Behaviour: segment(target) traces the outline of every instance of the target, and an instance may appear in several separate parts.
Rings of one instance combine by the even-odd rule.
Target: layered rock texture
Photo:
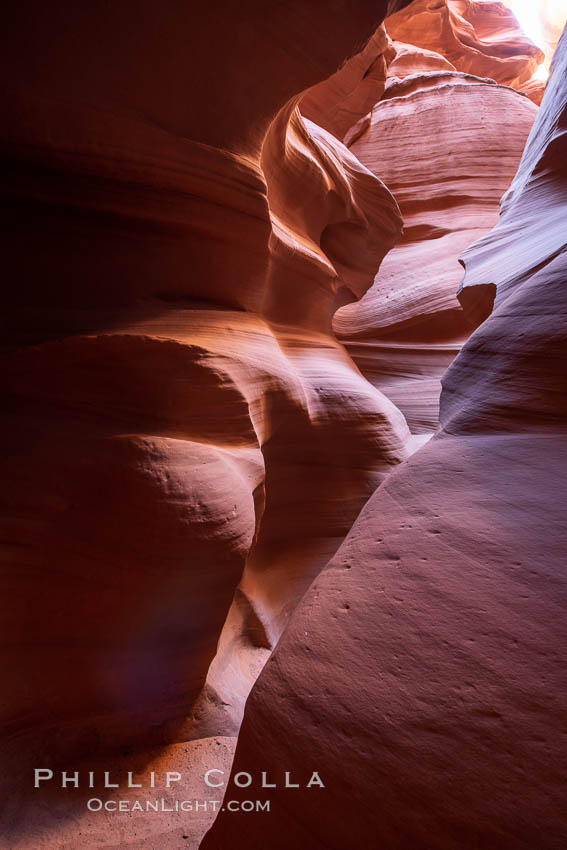
[[[365,376],[403,411],[414,434],[432,434],[438,423],[440,378],[470,333],[471,326],[455,297],[463,271],[458,262],[459,253],[497,223],[500,199],[513,178],[537,110],[529,100],[509,87],[515,80],[529,78],[542,56],[520,31],[511,13],[498,3],[416,3],[387,20],[388,31],[395,38],[385,93],[359,129],[350,149],[372,172],[380,175],[397,198],[404,220],[404,238],[389,254],[364,298],[337,311],[333,326]]]
[[[236,769],[277,774],[294,767],[301,784],[317,769],[327,788],[274,792],[270,815],[221,815],[202,847],[419,847],[556,848],[564,825],[554,789],[562,777],[558,750],[561,641],[560,523],[561,381],[565,90],[564,42],[540,110],[523,92],[542,56],[500,3],[405,0],[274,4],[221,0],[202,10],[188,3],[77,4],[14,4],[6,15],[5,98],[0,128],[4,199],[3,467],[2,543],[6,640],[0,734],[8,775],[5,835],[13,848],[196,847],[213,818],[128,819],[118,837],[112,817],[92,822],[81,790],[68,808],[29,792],[29,766],[87,770],[112,762],[119,772],[183,771],[196,797],[205,765],[228,771],[248,695],[255,682],[238,746]],[[444,377],[439,432],[416,452],[438,426],[441,377],[463,344],[462,353]],[[526,789],[519,788],[528,762],[533,772]]]
[[[301,94],[325,79],[364,44],[384,16],[402,3],[289,4],[267,16],[261,3],[235,4],[226,0],[205,13],[178,2],[163,10],[148,2],[135,10],[98,4],[13,7],[8,15],[4,78],[10,80],[1,129],[5,198],[3,228],[6,274],[3,379],[4,398],[3,529],[6,689],[11,698],[2,706],[2,742],[24,778],[29,764],[64,765],[130,747],[151,762],[156,746],[170,748],[187,738],[235,735],[249,688],[307,586],[337,549],[366,499],[413,447],[403,414],[365,379],[331,331],[331,317],[345,291],[358,298],[372,283],[378,265],[402,233],[401,215],[393,195],[334,135],[299,115]],[[33,807],[26,817],[7,811],[14,842],[38,839],[53,823]],[[86,830],[73,846],[96,839]],[[211,73],[210,46],[220,58]]]
[[[465,308],[474,313],[477,304],[481,315],[489,313],[493,301],[496,306],[502,305],[523,281],[549,266],[552,261],[564,254],[567,243],[567,228],[565,224],[565,200],[567,169],[565,130],[567,105],[565,39],[564,34],[562,48],[555,56],[553,72],[548,85],[548,93],[539,111],[537,128],[529,137],[517,172],[508,190],[502,199],[500,221],[494,229],[465,252],[461,259],[466,271],[458,295]],[[545,203],[545,216],[538,214]],[[517,239],[519,230],[522,235],[521,241]]]
[[[432,433],[437,425],[441,377],[472,329],[455,296],[463,273],[458,261],[459,253],[497,222],[500,197],[510,184],[537,109],[527,98],[507,88],[462,73],[440,70],[392,78],[386,94],[373,111],[370,126],[352,146],[353,153],[375,173],[381,173],[398,200],[404,220],[404,238],[389,254],[369,291],[358,301],[338,310],[333,326],[366,377],[402,409],[414,434]],[[501,114],[510,117],[503,127]]]
[[[482,77],[487,77],[505,85],[520,89],[529,82],[537,68],[544,61],[544,54],[521,30],[513,13],[500,2],[487,2],[483,0],[414,0],[409,9],[400,11],[388,20],[388,32],[395,41],[408,42],[418,47],[439,52],[459,70]]]
[[[465,277],[460,297],[472,322],[479,320],[478,307],[491,314],[473,334],[443,379],[440,426],[435,438],[390,476],[366,505],[341,549],[308,591],[250,696],[232,770],[276,770],[293,763],[300,789],[271,791],[273,815],[262,821],[221,814],[202,846],[208,850],[229,848],[236,830],[247,848],[338,848],[350,847],[560,850],[567,838],[564,800],[566,752],[564,740],[567,585],[564,578],[566,481],[561,469],[566,461],[565,355],[567,343],[565,313],[565,222],[557,217],[557,204],[567,202],[565,133],[567,36],[563,34],[550,81],[497,228],[464,253]],[[314,769],[326,783],[326,789],[304,788]],[[529,219],[546,231],[545,239],[526,228]]]
[[[131,247],[136,266],[147,242],[166,240],[179,263],[193,223],[225,232],[226,251],[215,254],[210,233],[199,242],[191,270],[180,267],[180,281],[202,286],[199,266],[212,251],[209,285],[223,286],[230,266],[236,279],[223,310],[221,294],[183,292],[139,273],[117,282],[139,293],[125,293],[123,310],[100,318],[103,330],[87,333],[81,322],[97,318],[96,304],[72,314],[77,332],[16,349],[5,357],[11,452],[4,474],[12,482],[5,511],[11,563],[22,561],[9,626],[31,642],[25,682],[16,666],[12,710],[30,725],[58,718],[61,692],[79,666],[83,671],[64,703],[68,723],[88,721],[92,736],[114,740],[183,715],[200,690],[234,591],[254,543],[257,570],[271,569],[265,611],[258,598],[254,604],[261,646],[270,646],[280,627],[271,625],[311,580],[313,565],[324,562],[337,547],[360,508],[388,470],[407,455],[408,429],[401,413],[362,378],[348,356],[328,332],[336,288],[335,253],[343,275],[356,293],[370,284],[376,264],[401,231],[401,222],[392,195],[332,137],[303,123],[293,104],[275,124],[264,149],[265,169],[287,144],[289,175],[264,193],[261,172],[227,154],[196,146],[198,164],[181,197],[173,193],[171,219],[149,235],[137,220],[138,199],[102,261],[120,263]],[[57,213],[78,229],[79,259],[103,248],[73,207]],[[286,188],[294,192],[294,181],[310,188],[296,220],[280,209]],[[270,549],[285,557],[288,522],[294,522],[292,573],[282,582]],[[37,239],[53,252],[63,224],[39,219]],[[59,335],[65,307],[57,304],[42,318],[52,335]],[[53,649],[35,649],[47,631],[54,637]],[[143,212],[148,216],[153,192],[149,186]],[[105,275],[102,294],[93,284],[91,299],[104,298]],[[17,220],[10,225],[19,255]],[[21,264],[34,267],[38,257],[30,254]],[[21,196],[32,188],[20,184],[12,190]],[[21,314],[38,309],[25,301]],[[70,286],[78,271],[68,269]],[[218,191],[216,203],[205,196]]]

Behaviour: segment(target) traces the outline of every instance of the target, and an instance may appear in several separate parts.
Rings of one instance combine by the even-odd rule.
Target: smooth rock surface
[[[222,0],[211,10],[176,1],[163,10],[152,3],[84,6],[58,0],[48,10],[35,1],[11,7],[5,21],[7,48],[1,60],[7,87],[0,129],[4,183],[3,246],[5,269],[3,392],[7,414],[3,422],[3,574],[8,610],[5,688],[11,694],[0,715],[2,742],[33,760],[36,745],[55,762],[84,753],[163,745],[206,733],[195,728],[192,708],[223,706],[231,733],[237,726],[246,692],[305,587],[339,545],[370,492],[410,451],[410,435],[402,413],[366,381],[330,330],[341,287],[358,298],[371,283],[376,269],[401,232],[401,216],[390,191],[335,138],[301,117],[296,107],[304,91],[327,78],[371,36],[383,17],[402,2],[287,3],[265,15],[264,3]],[[235,642],[222,640],[221,677],[201,696],[238,583],[247,576],[226,626]],[[217,694],[222,685],[233,702]]]
[[[371,287],[360,300],[343,307],[335,314],[333,327],[364,375],[402,410],[413,433],[432,434],[437,426],[441,377],[473,328],[455,297],[463,274],[458,259],[460,252],[497,223],[500,198],[512,180],[537,111],[533,103],[511,89],[465,74],[442,69],[413,73],[420,56],[400,49],[398,55],[411,58],[410,75],[400,78],[396,59],[388,68],[392,76],[382,100],[375,106],[369,127],[349,148],[373,173],[380,174],[397,199],[404,219],[404,237],[385,259]]]
[[[463,253],[461,261],[466,269],[459,295],[460,302],[475,316],[478,308],[484,314],[492,298],[499,306],[521,282],[565,251],[567,243],[567,226],[565,220],[565,201],[567,190],[567,144],[566,140],[567,88],[565,81],[567,70],[566,36],[564,32],[552,66],[552,73],[538,115],[537,123],[530,134],[516,175],[509,189],[502,199],[500,220],[497,227]],[[520,230],[522,234],[521,242],[516,236]]]
[[[559,252],[540,268],[520,268],[501,302],[468,341],[442,381],[441,428],[435,437],[388,478],[366,505],[342,547],[305,596],[249,698],[232,770],[292,768],[302,783],[317,769],[326,789],[273,790],[271,820],[259,821],[240,815],[220,815],[202,845],[203,850],[234,848],[234,834],[245,848],[324,848],[367,847],[450,850],[561,850],[567,841],[565,715],[567,629],[566,625],[567,585],[565,574],[567,481],[562,471],[567,460],[565,369],[567,334],[565,293],[566,257],[554,218],[557,193],[566,201],[561,151],[564,104],[564,35],[542,109],[535,122],[524,162],[559,163],[557,172],[550,166],[538,188],[540,226],[548,219]],[[502,269],[513,245],[512,210],[505,206],[502,219],[510,228],[493,232],[493,249]],[[520,206],[531,198],[530,168],[519,168],[514,199]],[[525,234],[518,218],[514,238],[520,255]]]

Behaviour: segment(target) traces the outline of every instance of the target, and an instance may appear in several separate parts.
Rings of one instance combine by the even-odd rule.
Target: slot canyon
[[[516,19],[519,3],[488,0],[215,0],[211,3],[24,0],[6,10],[2,131],[4,280],[2,498],[3,655],[1,848],[8,850],[174,850],[564,850],[567,845],[567,250],[567,6],[541,0],[543,43],[535,44]],[[117,797],[105,771],[125,784],[129,801],[176,796],[155,777],[180,776],[187,799],[271,799],[269,813],[204,806],[192,813],[92,810],[86,801]],[[213,767],[225,784],[202,785],[203,774]],[[86,778],[62,789],[61,771]],[[33,786],[38,767],[55,780]]]

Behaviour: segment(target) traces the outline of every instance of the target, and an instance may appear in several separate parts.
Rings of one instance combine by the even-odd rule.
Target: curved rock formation
[[[47,12],[38,3],[9,10],[5,77],[18,80],[5,102],[0,136],[5,180],[4,254],[10,283],[5,292],[4,444],[11,447],[3,467],[5,593],[10,597],[7,689],[12,697],[2,712],[3,740],[33,759],[39,742],[46,763],[126,745],[150,747],[198,734],[183,725],[204,683],[235,590],[244,573],[205,700],[221,703],[216,686],[234,694],[233,731],[248,687],[314,573],[333,555],[365,500],[393,467],[408,455],[409,433],[403,415],[364,379],[330,330],[331,316],[346,292],[359,297],[372,282],[377,265],[402,232],[399,210],[388,189],[332,136],[301,117],[296,107],[302,92],[326,77],[370,35],[380,19],[402,3],[288,3],[266,17],[262,3],[225,0],[206,13],[177,1],[164,10],[145,2],[132,11],[97,2],[80,8],[61,0]],[[219,58],[211,68],[211,43]],[[323,9],[329,30],[320,30]]]
[[[510,184],[537,111],[532,102],[513,90],[467,74],[426,68],[442,59],[441,55],[397,45],[398,53],[389,68],[390,77],[385,95],[373,110],[369,127],[351,146],[351,151],[373,172],[380,175],[397,198],[404,220],[404,237],[384,260],[372,286],[360,301],[342,307],[334,317],[334,329],[365,376],[404,412],[411,430],[417,434],[431,434],[437,426],[441,377],[472,329],[455,296],[462,274],[458,254],[497,222],[500,197]]]
[[[567,820],[562,794],[567,779],[564,722],[567,587],[564,574],[566,481],[560,466],[566,462],[564,368],[566,346],[564,229],[557,226],[555,211],[559,195],[566,204],[564,133],[567,35],[563,36],[549,86],[500,224],[490,236],[496,269],[509,268],[514,247],[519,260],[499,305],[467,343],[443,380],[440,430],[436,437],[391,475],[368,502],[336,557],[311,586],[252,692],[242,726],[233,771],[279,775],[288,768],[301,788],[272,790],[270,819],[221,814],[203,843],[203,850],[226,850],[239,834],[246,848],[336,848],[355,847],[527,850],[560,850],[567,838]],[[545,263],[535,268],[524,247],[523,209],[529,203],[532,216],[551,231]],[[481,248],[473,246],[464,260],[473,277]],[[304,787],[315,769],[326,788]],[[231,786],[236,800],[244,793]]]
[[[391,42],[383,26],[380,26],[369,40],[364,49],[346,62],[335,74],[308,90],[301,99],[301,113],[318,125],[326,129],[340,139],[344,141],[349,131],[361,118],[365,116],[380,99],[384,91],[388,64],[394,54]]]
[[[502,2],[487,2],[483,0],[414,0],[410,7],[391,16],[387,24],[388,34],[396,41],[405,42],[440,53],[460,71],[492,79],[499,83],[520,89],[532,76],[537,67],[544,61],[544,53],[522,32],[514,15]]]
[[[390,192],[329,133],[302,119],[294,100],[278,116],[267,135],[261,165],[268,178],[268,196],[272,228],[267,286],[263,311],[289,371],[280,375],[283,384],[292,384],[294,392],[264,397],[260,442],[265,468],[266,501],[258,537],[249,557],[208,678],[207,687],[188,725],[206,733],[236,734],[246,696],[270,650],[275,646],[291,612],[312,580],[336,550],[365,501],[384,478],[411,450],[409,431],[400,410],[359,375],[344,349],[330,336],[330,321],[338,299],[358,297],[367,289],[386,250],[400,237],[401,225],[398,208]],[[293,200],[302,193],[301,207]]]
[[[566,249],[567,241],[567,228],[565,224],[565,196],[567,176],[565,130],[565,115],[567,108],[567,94],[563,79],[567,70],[565,53],[558,50],[552,68],[553,72],[548,85],[549,90],[538,113],[538,131],[531,134],[526,145],[517,173],[501,203],[501,214],[498,226],[464,253],[461,260],[466,271],[459,293],[459,299],[477,321],[490,311],[493,300],[499,306],[512,293],[519,283],[546,266]],[[522,242],[518,245],[517,232],[522,231]],[[545,200],[545,216],[541,215],[543,197]]]
[[[19,849],[68,846],[195,847],[212,818],[204,817],[186,831],[178,817],[128,821],[123,835],[106,816],[93,825],[83,788],[67,807],[29,793],[29,765],[86,771],[110,761],[118,771],[184,770],[190,795],[212,757],[227,773],[248,694],[258,675],[239,746],[237,770],[298,770],[300,783],[319,770],[327,788],[277,793],[269,820],[221,816],[204,847],[239,846],[332,848],[374,845],[429,850],[434,833],[441,848],[555,849],[565,832],[558,799],[545,787],[563,779],[550,742],[558,734],[562,624],[557,545],[562,486],[552,475],[563,444],[560,406],[562,322],[565,63],[560,59],[497,229],[465,254],[466,278],[456,301],[456,255],[495,222],[497,199],[508,186],[537,108],[509,85],[525,88],[540,57],[499,4],[453,0],[412,6],[430,46],[411,36],[410,12],[391,17],[393,43],[379,22],[406,0],[290,0],[267,11],[261,0],[221,0],[203,9],[187,3],[39,3],[29,0],[6,11],[3,68],[8,83],[0,127],[4,198],[4,259],[2,572],[7,605],[0,743],[5,751],[5,840]],[[489,314],[496,296],[496,310],[471,339],[445,378],[440,432],[425,449],[410,457],[436,425],[439,377],[474,324]],[[527,760],[538,762],[520,806],[518,788]],[[339,815],[347,794],[352,798],[348,830]],[[539,819],[547,824],[546,847],[534,825]]]
[[[437,71],[456,71],[455,66],[440,53],[413,45],[397,41],[392,43],[395,54],[392,61],[388,67],[388,77],[403,79],[409,76]]]

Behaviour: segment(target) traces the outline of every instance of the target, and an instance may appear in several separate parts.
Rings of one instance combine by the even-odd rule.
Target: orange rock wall
[[[401,216],[390,191],[333,136],[299,116],[296,104],[302,92],[328,76],[371,35],[381,17],[398,3],[290,4],[267,17],[260,3],[223,1],[207,12],[178,2],[163,10],[147,2],[137,7],[135,23],[125,9],[96,3],[78,8],[61,0],[48,13],[37,3],[9,10],[4,78],[10,81],[0,134],[5,180],[4,255],[6,259],[4,389],[7,412],[4,422],[4,568],[11,604],[6,623],[10,645],[2,723],[11,734],[51,740],[53,754],[169,742],[193,734],[184,726],[201,691],[237,586],[246,612],[235,637],[252,656],[237,674],[221,677],[236,706],[226,721],[234,731],[257,651],[273,646],[296,602],[316,571],[335,552],[365,500],[393,467],[408,456],[409,430],[398,408],[365,381],[330,328],[341,286],[359,296],[370,286],[377,266],[401,233]],[[235,665],[231,649],[220,667]]]
[[[498,226],[465,253],[465,293],[491,258],[497,302],[443,378],[440,428],[435,437],[388,478],[366,505],[336,556],[309,589],[251,694],[239,738],[233,771],[279,771],[291,763],[301,787],[292,793],[280,787],[271,793],[272,814],[262,820],[222,812],[202,844],[203,850],[225,850],[241,830],[246,848],[337,848],[353,847],[530,850],[555,850],[565,843],[567,824],[562,795],[567,754],[561,732],[564,718],[567,587],[564,573],[566,484],[561,470],[566,461],[564,367],[567,341],[565,319],[565,231],[556,220],[558,198],[565,204],[565,113],[567,38],[562,35],[551,78]],[[548,233],[545,258],[535,265],[523,224],[526,210]],[[304,787],[315,769],[326,784],[325,790]]]

